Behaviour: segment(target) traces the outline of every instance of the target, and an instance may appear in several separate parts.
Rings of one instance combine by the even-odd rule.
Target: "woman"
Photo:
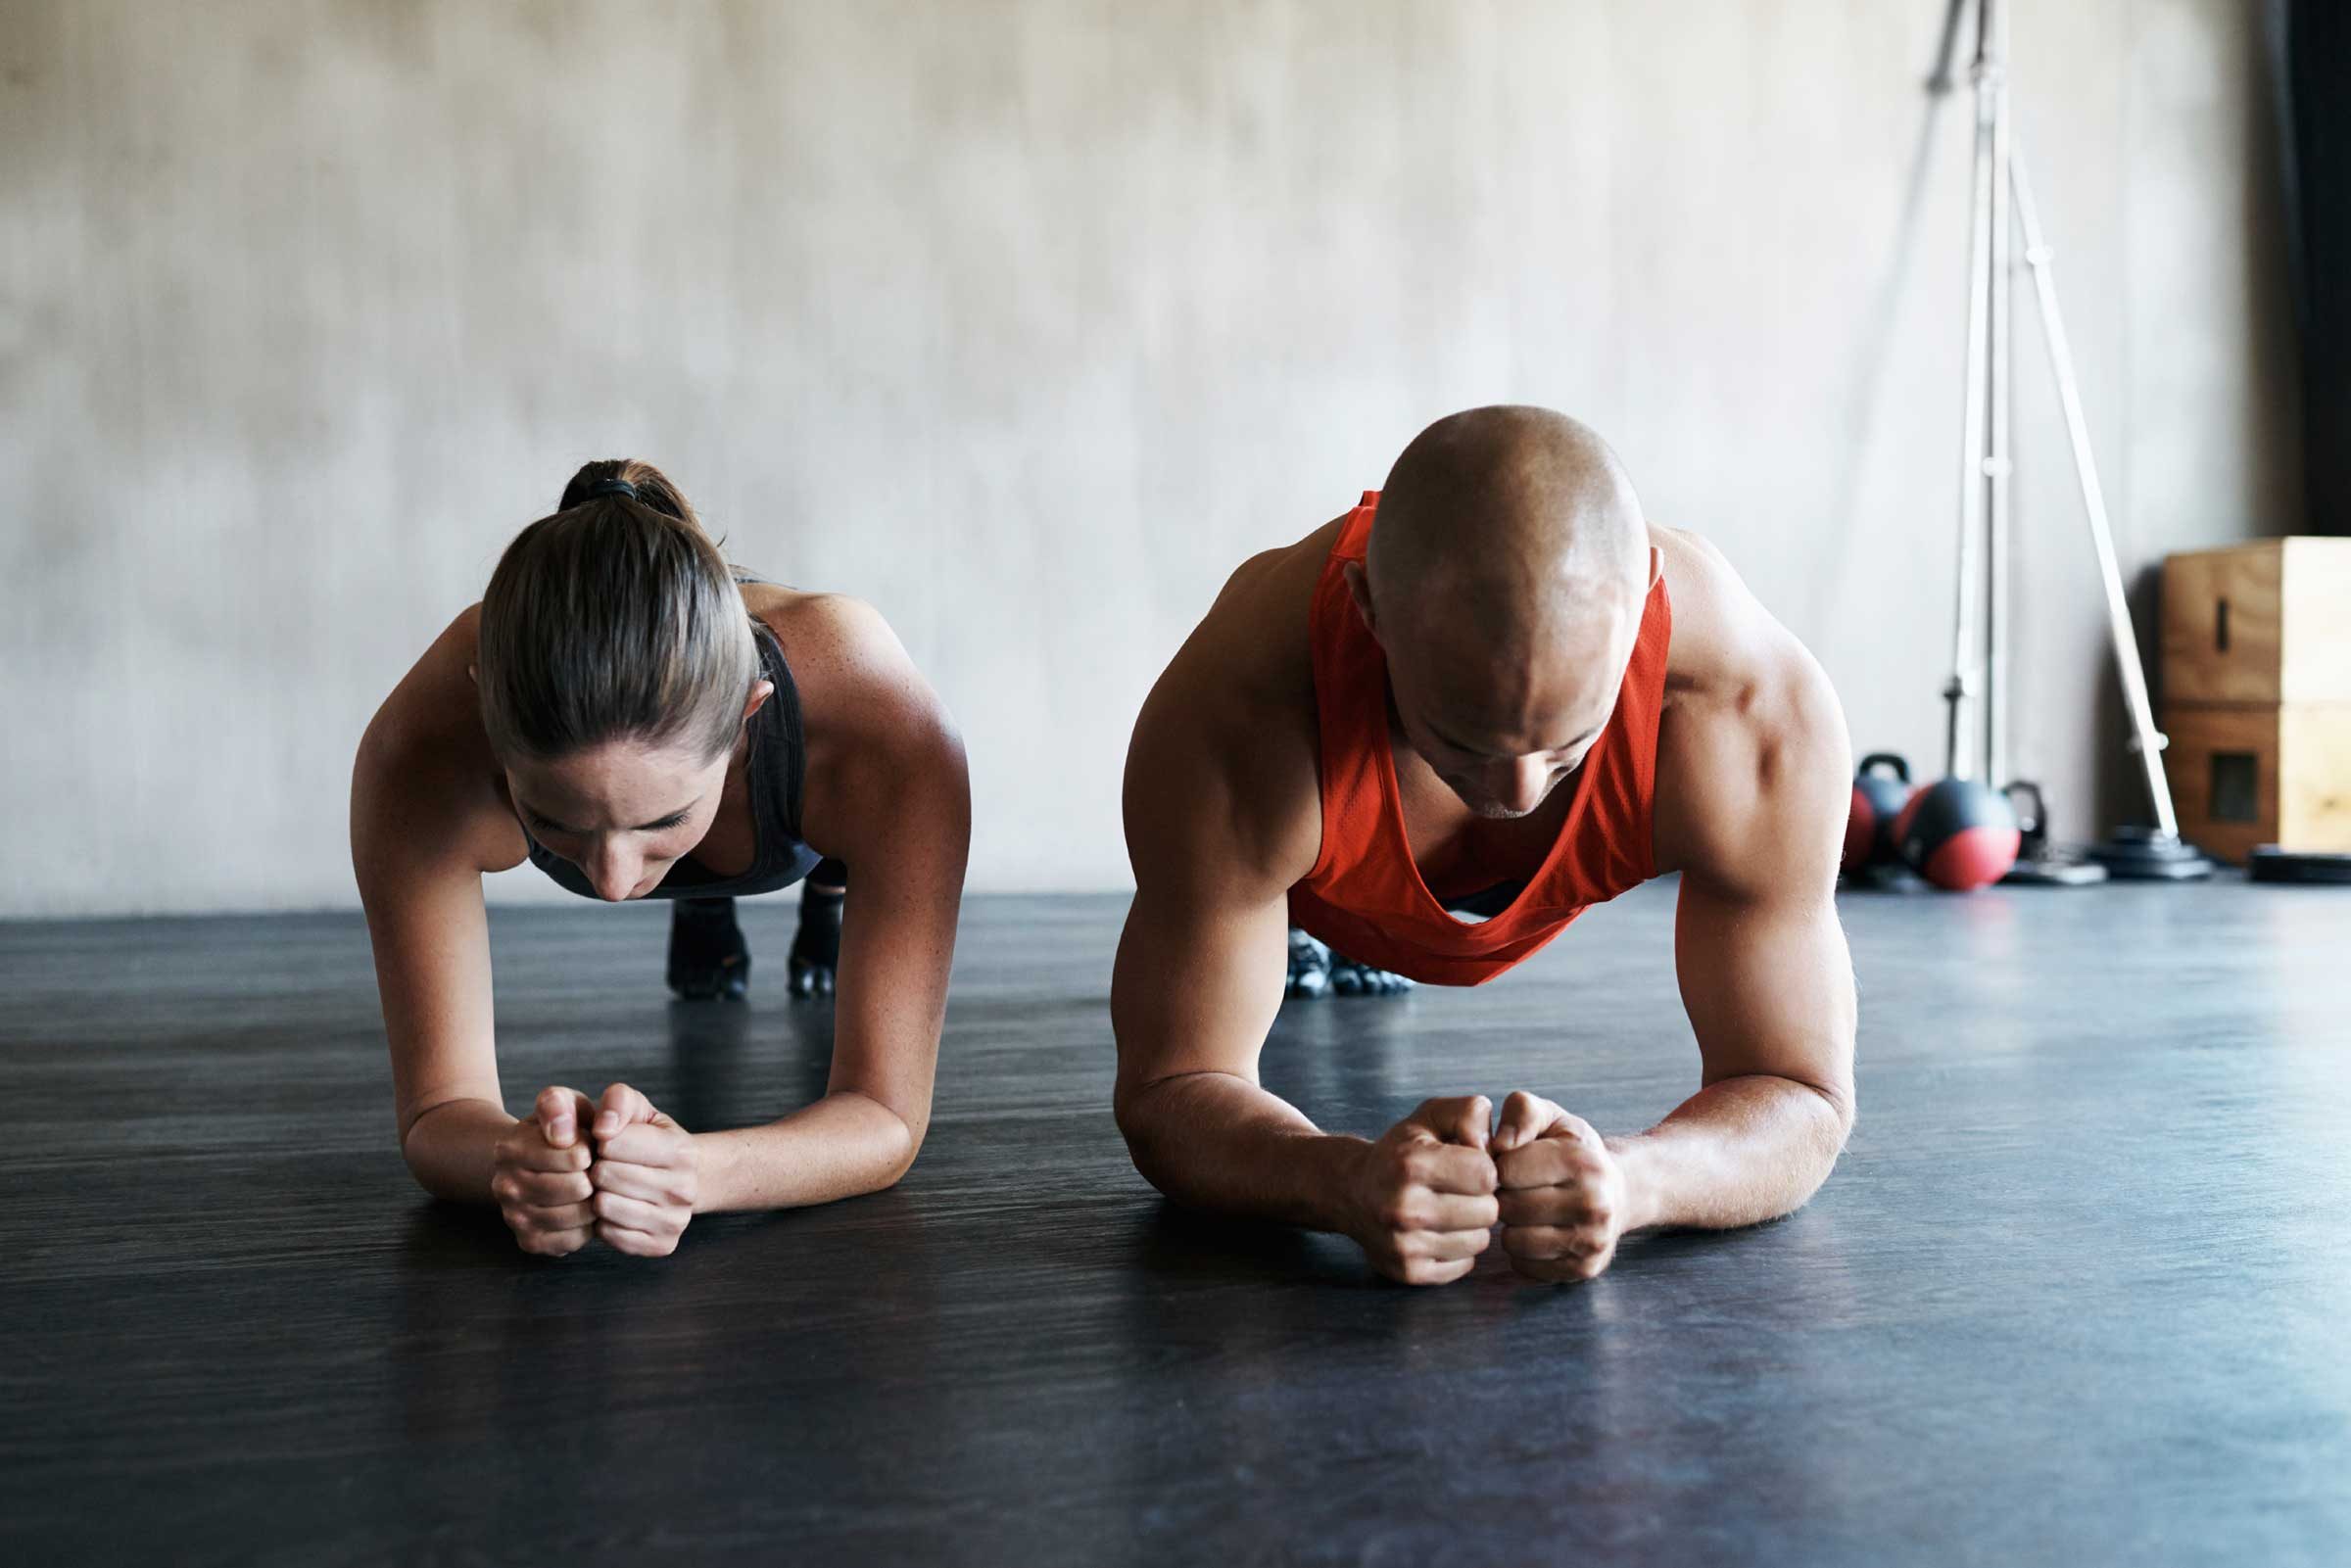
[[[402,1152],[420,1184],[442,1198],[496,1202],[524,1251],[563,1256],[597,1239],[628,1254],[668,1255],[695,1212],[811,1205],[888,1187],[912,1164],[926,1129],[969,836],[966,758],[951,720],[879,614],[861,602],[736,577],[671,482],[647,463],[603,460],[581,468],[553,513],[525,529],[505,550],[482,602],[457,616],[394,690],[362,737],[354,779],[353,847],[392,1053]],[[546,1087],[523,1121],[504,1112],[495,1056],[490,953],[480,877],[530,860],[568,888],[606,900],[674,897],[670,981],[684,992],[741,994],[748,964],[730,899],[788,885],[825,865],[834,894],[809,893],[794,953],[794,990],[830,989],[837,943],[839,984],[831,1076],[824,1098],[766,1126],[691,1133],[623,1083],[594,1101],[569,1087]]]

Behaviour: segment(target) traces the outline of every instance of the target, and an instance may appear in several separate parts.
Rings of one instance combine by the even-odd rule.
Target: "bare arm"
[[[1556,1103],[1519,1091],[1507,1100],[1495,1136],[1505,1249],[1520,1271],[1545,1280],[1590,1279],[1607,1267],[1623,1232],[1656,1224],[1725,1228],[1773,1218],[1801,1205],[1828,1175],[1851,1124],[1855,987],[1833,903],[1834,879],[1848,793],[1847,731],[1833,691],[1811,657],[1756,604],[1722,559],[1700,542],[1668,535],[1677,616],[1677,671],[1659,742],[1654,831],[1658,869],[1682,873],[1675,944],[1681,991],[1702,1053],[1702,1088],[1647,1133],[1607,1138]]]
[[[1745,899],[1685,878],[1677,919],[1677,962],[1685,1002],[1701,1044],[1704,1086],[1648,1133],[1609,1141],[1628,1174],[1629,1226],[1667,1225],[1728,1228],[1777,1217],[1802,1205],[1825,1180],[1848,1135],[1854,1112],[1851,1067],[1855,1006],[1849,957],[1827,896],[1808,909],[1801,899]]]
[[[1113,981],[1113,1021],[1120,1052],[1115,1113],[1139,1173],[1171,1199],[1190,1206],[1351,1235],[1382,1272],[1411,1283],[1439,1283],[1465,1274],[1487,1243],[1495,1212],[1493,1166],[1483,1148],[1490,1104],[1481,1097],[1430,1102],[1376,1141],[1322,1132],[1307,1116],[1260,1084],[1257,1062],[1285,986],[1288,885],[1312,868],[1320,831],[1311,755],[1285,758],[1262,730],[1231,747],[1195,730],[1191,715],[1221,710],[1186,699],[1179,661],[1139,720],[1127,777],[1126,823],[1138,888],[1120,944]]]
[[[1675,943],[1681,992],[1702,1055],[1703,1088],[1647,1134],[1609,1141],[1626,1174],[1628,1223],[1730,1227],[1776,1217],[1803,1204],[1827,1176],[1852,1124],[1855,986],[1833,897],[1841,832],[1849,795],[1847,736],[1834,692],[1810,656],[1777,625],[1750,623],[1755,642],[1752,679],[1720,710],[1701,713],[1673,741],[1674,800],[1659,799],[1659,856],[1683,870]],[[1734,580],[1718,591],[1745,598]]]
[[[1120,1058],[1114,1109],[1139,1173],[1169,1197],[1187,1205],[1327,1230],[1348,1228],[1343,1195],[1367,1141],[1325,1134],[1300,1111],[1262,1086],[1256,1069],[1264,1039],[1281,1000],[1286,965],[1286,898],[1229,889],[1220,898],[1213,878],[1143,874],[1138,856],[1138,890],[1122,935],[1113,977],[1112,1014]]]
[[[437,1196],[467,1202],[490,1202],[495,1144],[516,1121],[504,1110],[495,1054],[490,953],[480,876],[502,849],[495,818],[469,808],[463,772],[401,714],[414,699],[412,675],[366,732],[355,766],[351,825],[354,865],[368,924],[394,1076],[397,1120],[403,1154],[419,1184]]]
[[[840,621],[841,648],[820,671],[830,695],[810,726],[824,725],[833,757],[821,779],[812,770],[806,815],[811,836],[851,867],[840,956],[831,1077],[824,1098],[762,1126],[696,1135],[701,1170],[697,1212],[782,1208],[823,1203],[890,1186],[910,1167],[926,1135],[968,851],[971,809],[963,745],[942,706],[877,613],[840,599],[826,608]]]

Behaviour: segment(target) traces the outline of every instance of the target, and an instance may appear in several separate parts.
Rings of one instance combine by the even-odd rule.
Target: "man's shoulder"
[[[1310,624],[1311,606],[1335,525],[1327,525],[1294,544],[1249,557],[1229,576],[1213,604],[1157,680],[1137,719],[1129,748],[1125,796],[1128,838],[1138,872],[1162,855],[1224,854],[1245,864],[1235,869],[1293,881],[1310,870],[1319,847],[1318,727]]]
[[[1841,705],[1825,673],[1803,644],[1748,589],[1727,557],[1708,541],[1688,531],[1653,528],[1673,608],[1673,630],[1655,778],[1655,834],[1659,868],[1696,871],[1735,882],[1761,884],[1784,876],[1808,875],[1823,857],[1832,874],[1848,798],[1849,747]]]

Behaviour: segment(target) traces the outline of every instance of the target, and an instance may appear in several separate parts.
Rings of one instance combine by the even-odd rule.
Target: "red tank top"
[[[1590,906],[1611,898],[1655,876],[1652,836],[1655,762],[1671,627],[1670,601],[1661,578],[1652,587],[1614,710],[1576,773],[1557,786],[1573,792],[1559,835],[1516,900],[1493,918],[1473,925],[1454,917],[1432,895],[1419,874],[1407,834],[1392,748],[1384,653],[1355,608],[1342,568],[1365,559],[1378,497],[1370,491],[1345,520],[1319,581],[1310,611],[1310,633],[1319,716],[1322,832],[1319,855],[1308,877],[1289,890],[1290,921],[1353,959],[1433,984],[1479,985],[1531,956]]]

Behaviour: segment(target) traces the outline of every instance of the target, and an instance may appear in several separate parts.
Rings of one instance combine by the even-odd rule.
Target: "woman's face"
[[[555,760],[512,761],[506,768],[507,788],[516,811],[536,841],[579,867],[600,898],[616,902],[642,897],[658,885],[676,861],[690,852],[707,832],[721,801],[732,756],[727,750],[705,760],[689,748],[615,739]]]

